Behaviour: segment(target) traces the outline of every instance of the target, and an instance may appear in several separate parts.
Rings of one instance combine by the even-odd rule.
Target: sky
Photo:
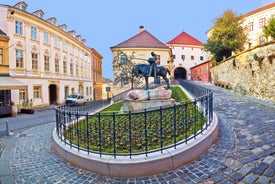
[[[76,1],[64,0],[23,0],[24,2],[28,4],[28,12],[33,12],[40,9],[45,13],[44,18],[47,19],[51,17],[56,17],[58,24],[67,24],[67,31],[75,30],[77,35],[81,35],[82,38],[86,39],[86,45],[97,50],[103,57],[103,77],[113,80],[113,74],[112,63],[113,57],[110,48],[126,40],[139,33],[139,26],[143,25],[145,29],[163,43],[167,43],[183,31],[206,44],[207,38],[206,33],[214,24],[213,20],[222,15],[225,10],[232,10],[238,15],[243,15],[262,6],[272,3],[275,0],[183,0],[172,0],[168,1],[160,0],[83,0]],[[0,0],[0,4],[3,4],[12,6],[21,1],[21,0]]]

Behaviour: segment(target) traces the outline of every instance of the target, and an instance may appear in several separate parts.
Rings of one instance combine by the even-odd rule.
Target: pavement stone
[[[151,176],[131,178],[120,178],[103,176],[83,170],[71,165],[58,156],[54,151],[51,144],[51,135],[56,123],[46,116],[50,116],[50,110],[46,111],[42,119],[44,121],[38,125],[22,129],[16,126],[16,121],[38,121],[37,117],[34,118],[19,116],[13,119],[9,119],[10,122],[14,121],[12,131],[13,135],[2,135],[0,138],[0,184],[21,183],[91,183],[102,184],[108,183],[112,184],[119,183],[119,184],[170,183],[182,184],[187,183],[191,184],[196,183],[210,184],[215,183],[274,183],[275,163],[275,139],[274,135],[275,125],[275,107],[274,103],[257,99],[253,97],[245,95],[237,94],[232,91],[208,84],[198,84],[212,89],[214,93],[214,110],[219,119],[219,133],[217,142],[204,154],[194,162],[185,165],[175,170],[160,174]],[[0,124],[4,122],[0,120]]]

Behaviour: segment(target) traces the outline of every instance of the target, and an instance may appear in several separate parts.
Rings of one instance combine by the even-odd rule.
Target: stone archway
[[[174,74],[174,78],[177,79],[182,79],[186,80],[187,78],[187,73],[185,68],[179,67],[175,69]]]
[[[57,86],[55,84],[51,84],[50,86],[49,84],[49,99],[51,106],[53,104],[57,104]]]

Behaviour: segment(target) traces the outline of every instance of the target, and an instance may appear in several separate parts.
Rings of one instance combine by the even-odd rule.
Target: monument
[[[127,95],[123,102],[123,105],[122,110],[125,111],[132,111],[134,112],[147,110],[159,108],[161,107],[174,105],[175,101],[175,100],[171,98],[172,94],[172,91],[170,90],[169,79],[167,78],[167,74],[171,75],[169,69],[164,67],[165,66],[157,66],[156,61],[157,58],[155,53],[151,51],[151,57],[147,60],[149,64],[150,65],[142,64],[137,64],[133,66],[132,71],[133,75],[139,77],[143,77],[145,78],[146,86],[144,90],[131,90]],[[151,77],[158,77],[156,76],[161,76],[166,82],[167,85],[165,90],[163,87],[162,87],[155,89],[149,89],[148,78]]]

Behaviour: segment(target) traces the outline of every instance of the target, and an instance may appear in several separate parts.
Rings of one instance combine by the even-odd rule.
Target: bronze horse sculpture
[[[146,87],[145,89],[148,90],[149,88],[148,80],[149,76],[148,75],[149,65],[143,64],[138,64],[133,66],[132,71],[133,75],[137,77],[145,77]],[[167,85],[167,89],[169,89],[170,88],[169,81],[167,77],[167,74],[171,75],[169,69],[164,67],[165,66],[157,66],[156,70],[156,74],[155,76],[153,71],[149,77],[160,76],[165,80]]]

